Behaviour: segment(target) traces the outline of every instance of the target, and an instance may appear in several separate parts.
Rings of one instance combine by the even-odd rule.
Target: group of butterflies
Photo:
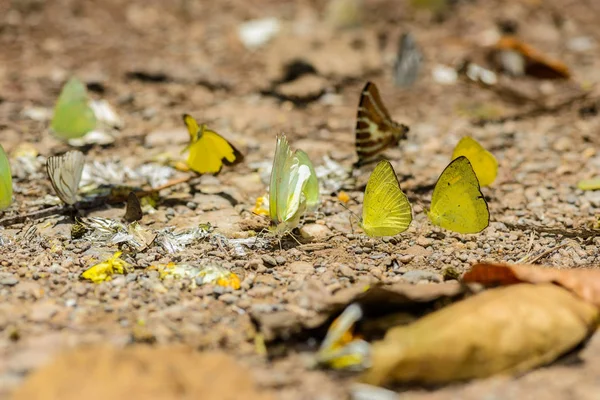
[[[456,146],[450,163],[441,174],[435,186],[428,215],[433,224],[460,233],[478,233],[489,225],[489,209],[479,187],[491,184],[495,179],[498,167],[496,158],[472,138],[464,137]],[[272,222],[272,231],[279,235],[291,232],[299,223],[301,217],[305,212],[315,210],[320,203],[319,186],[315,171],[307,154],[301,150],[292,151],[284,134],[279,134],[277,140],[269,191],[269,215]],[[389,161],[383,160],[377,164],[368,181],[364,195],[362,220],[359,224],[368,236],[392,236],[407,230],[412,220],[412,209],[406,196],[402,191],[394,169]],[[376,161],[382,151],[406,138],[409,128],[392,120],[380,97],[378,89],[374,83],[368,82],[362,91],[358,108],[355,132],[358,166]],[[183,119],[190,135],[187,163],[190,169],[200,174],[218,174],[224,165],[233,165],[243,161],[243,155],[227,140],[203,124],[199,125],[192,116],[185,114]],[[52,185],[60,199],[67,204],[75,204],[84,164],[84,155],[78,151],[71,151],[62,155],[48,158],[47,169]],[[0,185],[0,209],[9,205],[12,194],[11,181],[1,180]],[[0,173],[10,177],[10,169],[6,155],[0,146]]]
[[[435,186],[428,215],[433,224],[460,233],[477,233],[489,226],[489,209],[479,187],[491,184],[496,178],[498,167],[495,157],[472,138],[464,137],[456,146],[450,163],[441,174]],[[269,191],[269,212],[273,231],[277,234],[288,233],[298,225],[300,218],[305,212],[316,209],[319,203],[319,186],[313,166],[306,153],[301,150],[291,151],[285,135],[279,134],[277,140]],[[406,196],[402,191],[394,169],[389,161],[383,160],[378,163],[368,181],[363,202],[363,213],[360,225],[368,236],[392,236],[407,230],[412,220],[412,209]],[[406,138],[409,128],[392,120],[374,83],[368,82],[361,93],[355,130],[358,160],[357,165],[364,165],[377,160],[382,151]],[[215,132],[207,129],[205,125],[200,125],[189,115],[183,116],[190,135],[188,166],[197,173],[218,173],[224,164],[232,165],[242,161],[242,155],[231,143]]]

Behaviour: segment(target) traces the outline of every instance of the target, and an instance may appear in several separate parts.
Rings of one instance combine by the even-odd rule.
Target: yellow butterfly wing
[[[476,174],[481,186],[488,186],[492,184],[496,178],[498,170],[498,163],[494,155],[481,146],[477,141],[470,137],[467,136],[462,138],[456,146],[453,153],[452,158],[453,160],[461,156],[466,156],[471,163],[472,167]]]
[[[430,211],[428,215],[432,223],[443,228],[460,233],[477,233],[489,226],[489,212],[487,203],[481,191],[477,177],[468,159],[464,156],[460,156],[451,162],[440,175],[433,192]]]
[[[387,160],[382,160],[376,167],[369,179],[365,192],[363,204],[363,213],[362,228],[368,236],[393,236],[406,230],[409,226],[412,220],[412,210],[409,202],[406,196],[402,191],[392,166]]]
[[[228,165],[233,165],[243,161],[243,155],[229,142],[217,133],[204,127],[204,125],[199,126],[195,119],[189,115],[185,114],[183,118],[190,135],[189,153],[187,161],[189,168],[200,174],[205,174],[207,173],[216,174],[221,171],[223,164]]]
[[[2,146],[0,144],[0,210],[8,208],[12,202],[12,178],[9,160]]]

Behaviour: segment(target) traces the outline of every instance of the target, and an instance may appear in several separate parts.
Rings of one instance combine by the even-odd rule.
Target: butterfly
[[[413,36],[407,32],[402,35],[400,40],[397,58],[394,67],[394,76],[396,86],[405,87],[411,87],[417,79],[421,65],[422,55],[417,45]]]
[[[367,82],[361,94],[357,112],[357,116],[355,129],[356,143],[356,150],[358,157],[357,167],[376,160],[378,154],[388,147],[393,145],[397,145],[401,139],[405,139],[409,130],[408,126],[399,124],[392,120],[380,97],[379,92],[375,84],[371,82]]]
[[[377,164],[368,181],[365,192],[363,204],[363,213],[361,226],[367,235],[372,237],[377,236],[393,236],[406,230],[409,226],[412,220],[412,210],[409,202],[406,196],[402,191],[394,170],[390,162],[386,160],[382,160]]]
[[[183,119],[190,135],[190,142],[184,151],[189,149],[189,153],[187,163],[190,169],[200,174],[216,174],[220,172],[223,165],[233,165],[243,161],[243,156],[232,144],[217,133],[207,128],[205,124],[199,125],[195,119],[188,114],[184,114]]]
[[[487,203],[481,191],[478,179],[468,159],[464,156],[460,156],[452,161],[444,170],[440,176],[435,186],[432,197],[431,206],[428,216],[432,223],[443,228],[460,233],[477,233],[489,226],[489,211]]]
[[[12,202],[12,178],[10,164],[7,156],[2,146],[0,144],[0,210],[8,208]]]
[[[50,127],[54,135],[62,139],[70,139],[79,138],[91,131],[96,127],[97,122],[95,114],[89,103],[86,86],[80,81],[73,76],[64,86],[60,94],[55,107]]]
[[[301,150],[291,151],[285,134],[279,134],[277,138],[276,147],[270,181],[269,194],[269,213],[272,224],[271,230],[280,235],[290,232],[298,225],[300,218],[306,210],[312,210],[316,209],[320,201],[318,180],[312,164],[306,153]]]
[[[52,156],[48,158],[46,168],[52,185],[58,197],[65,203],[72,206],[77,200],[77,193],[82,174],[85,161],[83,153],[75,150],[66,153],[59,156]]]
[[[474,139],[465,135],[458,143],[454,149],[452,159],[456,159],[460,156],[464,156],[468,158],[476,174],[481,186],[488,186],[492,184],[496,178],[498,170],[498,163],[495,157]]]
[[[126,209],[124,217],[125,221],[130,223],[141,220],[143,216],[143,214],[141,206],[140,201],[137,196],[134,192],[129,192],[126,205]]]

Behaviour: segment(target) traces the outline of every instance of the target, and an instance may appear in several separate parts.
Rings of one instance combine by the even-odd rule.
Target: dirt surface
[[[185,229],[209,222],[215,227],[212,239],[196,241],[173,255],[156,246],[124,255],[136,270],[99,285],[80,280],[81,271],[120,249],[115,245],[71,239],[72,217],[60,215],[7,226],[0,233],[0,396],[7,396],[22,384],[27,375],[68,349],[97,343],[122,347],[134,341],[150,342],[159,347],[180,344],[203,350],[223,350],[251,370],[254,383],[284,399],[336,399],[349,397],[350,376],[307,368],[304,354],[292,346],[286,355],[268,360],[257,351],[251,315],[285,310],[300,316],[315,316],[324,300],[346,287],[379,282],[439,283],[447,266],[462,272],[475,260],[514,261],[541,254],[543,263],[568,268],[598,265],[600,239],[589,233],[600,213],[600,192],[577,190],[577,181],[597,176],[600,170],[600,119],[595,112],[600,66],[599,4],[591,1],[457,1],[441,16],[412,8],[408,2],[365,0],[360,27],[335,31],[325,19],[326,5],[315,1],[251,1],[203,2],[123,1],[16,0],[0,3],[0,144],[10,153],[27,142],[40,152],[40,165],[13,178],[15,201],[0,217],[11,217],[57,204],[43,167],[43,158],[69,150],[69,146],[49,135],[47,118],[64,83],[73,73],[87,83],[94,98],[106,98],[125,122],[113,145],[84,147],[87,161],[137,168],[167,154],[176,159],[189,139],[180,115],[188,112],[231,140],[245,155],[245,162],[215,176],[205,176],[163,191],[156,213],[146,214],[140,223],[154,230],[170,227]],[[375,81],[394,119],[410,126],[409,139],[387,153],[413,206],[415,218],[408,231],[392,239],[370,239],[352,229],[350,214],[336,198],[342,178],[331,178],[319,213],[306,221],[326,227],[325,238],[300,245],[289,239],[237,251],[229,240],[250,237],[268,222],[250,213],[257,197],[265,195],[277,132],[286,132],[292,147],[304,149],[318,168],[326,155],[349,170],[355,159],[353,130],[359,93],[366,80]],[[453,147],[463,135],[471,135],[496,156],[500,166],[498,180],[483,191],[489,203],[491,225],[479,235],[460,235],[432,226],[425,215],[434,182],[449,161]],[[514,379],[502,377],[436,389],[395,388],[411,399],[511,399],[515,398],[592,399],[599,393],[600,344],[596,335],[580,355],[582,362],[554,365]],[[516,21],[519,37],[548,56],[565,62],[574,76],[570,81],[543,81],[530,76],[507,81],[511,90],[489,90],[460,78],[454,84],[442,84],[432,77],[438,65],[457,67],[466,59],[478,59],[499,37],[499,22]],[[170,262],[195,264],[212,261],[240,275],[240,290],[207,285],[194,287],[186,280],[161,280],[158,273],[144,268]],[[411,30],[425,57],[418,81],[409,90],[393,86],[393,65],[400,34]],[[278,17],[281,31],[267,44],[251,52],[238,39],[238,27],[244,20]],[[348,207],[360,215],[364,185],[373,165],[354,172],[356,180],[343,186],[351,198]],[[84,211],[86,215],[121,219],[123,203]],[[313,67],[316,73],[291,78],[287,67],[294,60]],[[524,113],[523,118],[483,124],[473,122],[482,117],[495,119]],[[174,169],[171,178],[190,175]]]

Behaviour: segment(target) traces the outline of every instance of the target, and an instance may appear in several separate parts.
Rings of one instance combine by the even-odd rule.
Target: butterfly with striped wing
[[[397,145],[400,140],[406,139],[409,127],[403,124],[400,124],[392,120],[388,111],[383,104],[376,85],[368,81],[361,93],[361,95],[358,107],[355,131],[356,139],[356,151],[358,156],[357,167],[377,160],[379,154],[386,148],[390,146]]]

